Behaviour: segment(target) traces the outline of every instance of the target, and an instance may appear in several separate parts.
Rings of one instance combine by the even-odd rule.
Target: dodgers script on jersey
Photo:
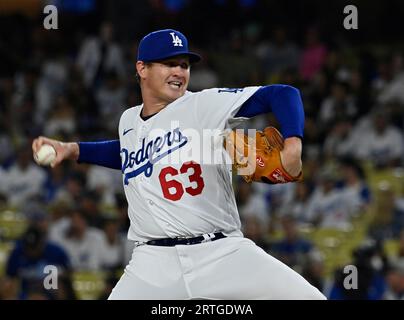
[[[225,160],[227,155],[220,136],[223,131],[233,126],[231,121],[243,103],[257,91],[260,87],[247,87],[242,89],[209,89],[194,93],[188,91],[182,96],[145,121],[141,117],[142,105],[128,109],[122,114],[119,125],[122,167],[124,189],[128,200],[128,214],[130,219],[129,240],[142,241],[171,237],[189,237],[221,231],[227,235],[241,235],[240,222],[233,190],[231,186],[231,166]]]

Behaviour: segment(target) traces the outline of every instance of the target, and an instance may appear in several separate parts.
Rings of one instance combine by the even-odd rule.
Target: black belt
[[[167,246],[186,245],[190,245],[203,243],[213,241],[227,237],[223,233],[219,232],[217,233],[213,233],[205,234],[201,236],[190,238],[167,238],[155,240],[151,240],[145,243],[148,245],[161,246]]]

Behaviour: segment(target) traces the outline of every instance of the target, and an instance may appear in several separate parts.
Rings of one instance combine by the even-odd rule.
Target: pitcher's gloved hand
[[[240,173],[248,183],[255,181],[273,184],[293,182],[302,180],[302,170],[297,176],[293,176],[288,173],[283,166],[281,160],[281,152],[284,146],[284,139],[280,132],[274,127],[267,127],[262,131],[256,131],[255,141],[243,133],[239,133],[233,129],[226,138],[226,148],[231,157],[234,169],[241,171],[243,169],[250,173],[246,174]],[[253,163],[255,161],[255,170]]]

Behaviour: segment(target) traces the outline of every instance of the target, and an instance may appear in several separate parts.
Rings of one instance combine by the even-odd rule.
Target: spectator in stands
[[[101,269],[106,270],[114,271],[118,270],[122,270],[125,265],[125,247],[126,237],[119,233],[119,222],[116,217],[110,216],[112,217],[106,216],[108,217],[104,217],[104,221],[102,239],[100,247],[100,265]]]
[[[341,162],[342,187],[344,191],[345,195],[345,199],[349,202],[352,209],[352,216],[362,212],[367,209],[370,203],[371,199],[371,193],[370,188],[367,184],[365,174],[362,168],[357,161],[349,158],[344,158]]]
[[[271,247],[270,253],[289,266],[301,272],[304,263],[307,258],[307,256],[313,249],[313,244],[309,241],[303,238],[299,233],[297,225],[295,219],[291,216],[286,215],[281,218],[281,222],[283,234],[283,238],[280,240],[273,243]]]
[[[373,93],[373,98],[378,98],[380,95],[392,80],[394,75],[391,61],[392,60],[385,57],[378,61],[376,70],[375,71],[375,75],[371,82],[371,89]]]
[[[318,120],[322,127],[325,128],[333,123],[339,119],[354,119],[357,115],[358,110],[355,104],[355,100],[349,92],[349,85],[345,82],[340,81],[334,83],[331,88],[331,95],[325,98],[322,103],[320,108],[320,112],[318,116]]]
[[[23,213],[29,225],[38,230],[42,232],[46,236],[44,237],[48,237],[50,218],[48,213],[47,208],[40,203],[36,202],[28,202],[22,210]]]
[[[213,88],[218,86],[219,82],[219,76],[214,68],[210,65],[210,61],[207,59],[202,59],[195,67],[192,71],[192,78],[189,83],[189,91],[199,91],[208,88]],[[197,49],[196,52],[201,52],[201,56],[205,56],[201,50]]]
[[[299,51],[297,47],[293,42],[289,40],[287,35],[287,31],[283,26],[279,26],[273,29],[272,38],[270,42],[261,46],[260,52],[259,54],[262,58],[263,64],[263,68],[268,78],[272,75],[273,76],[278,76],[284,71],[288,69],[298,69],[299,59]]]
[[[347,157],[347,156],[352,155],[353,152],[351,144],[350,137],[354,124],[353,120],[349,118],[342,118],[338,120],[329,128],[328,133],[325,138],[323,149],[325,158],[328,159]]]
[[[360,136],[352,145],[352,151],[356,158],[365,161],[370,160],[375,167],[380,168],[397,166],[403,158],[404,152],[404,143],[403,134],[398,129],[391,125],[389,115],[383,110],[374,110],[368,127],[367,126],[361,130]]]
[[[40,126],[49,124],[47,122],[48,114],[53,112],[53,107],[58,97],[60,97],[65,91],[68,84],[70,67],[68,58],[66,55],[60,42],[63,40],[55,38],[47,38],[48,46],[45,59],[43,61],[38,79],[36,83],[36,93],[37,97],[36,101],[34,119],[36,124]]]
[[[310,197],[311,193],[311,187],[307,181],[303,181],[303,182],[296,184],[293,197],[291,200],[282,205],[279,211],[279,216],[292,216],[298,224],[302,223],[306,223],[306,216],[309,204]]]
[[[48,118],[44,126],[44,131],[46,135],[51,136],[57,137],[63,134],[73,135],[76,132],[75,111],[69,100],[64,96],[60,96],[55,99],[56,100],[53,108],[50,110]]]
[[[30,294],[39,293],[42,297],[52,299],[55,293],[54,290],[46,290],[44,286],[44,279],[47,275],[44,268],[49,265],[56,266],[59,275],[70,272],[70,264],[69,259],[65,251],[59,246],[46,240],[46,235],[43,231],[36,227],[30,226],[19,241],[18,240],[8,259],[6,267],[6,276],[14,281],[20,281],[21,285],[19,291],[19,299],[28,299]]]
[[[59,202],[57,201],[62,201],[66,203],[71,203],[73,204],[78,203],[82,195],[86,191],[85,187],[87,182],[86,175],[83,173],[78,171],[70,170],[64,187],[60,188],[57,192],[54,197],[54,201]]]
[[[125,75],[125,63],[124,65],[122,50],[119,44],[114,41],[113,36],[113,25],[109,22],[104,22],[100,28],[99,37],[88,37],[82,44],[77,59],[77,65],[81,68],[86,86],[90,88],[96,88],[101,84],[106,72],[115,71],[122,79]]]
[[[348,201],[348,195],[344,192],[344,188],[341,189],[336,187],[337,179],[336,172],[329,168],[323,168],[319,175],[319,181],[312,193],[306,215],[306,220],[316,226],[323,228],[349,229],[351,226],[351,218],[357,208]]]
[[[109,71],[104,74],[104,80],[100,87],[96,89],[95,93],[95,97],[97,105],[98,115],[99,127],[110,132],[115,132],[119,122],[120,117],[126,107],[125,105],[125,101],[127,94],[126,89],[116,72]]]
[[[312,79],[315,74],[320,71],[322,67],[325,62],[327,51],[325,44],[320,41],[318,29],[314,27],[310,27],[306,32],[305,37],[305,46],[302,53],[300,60],[300,64],[299,68],[300,74],[303,79],[308,81]]]
[[[101,229],[103,225],[102,210],[101,212],[100,201],[101,197],[97,192],[93,191],[88,191],[86,190],[80,197],[77,202],[77,204],[80,209],[80,211],[84,216],[88,225],[88,226],[96,228]]]
[[[402,53],[395,53],[391,59],[391,73],[392,77],[391,80],[385,83],[377,98],[378,102],[382,104],[388,103],[394,101],[404,104],[404,92],[402,89],[404,85],[404,68],[403,57]]]
[[[74,66],[71,71],[68,84],[65,95],[68,97],[69,101],[74,108],[76,117],[76,130],[75,134],[94,135],[94,132],[98,132],[99,128],[98,127],[99,123],[98,118],[99,117],[94,96],[95,92],[86,88],[81,71],[78,66]]]
[[[352,265],[357,268],[356,277],[352,272],[352,276],[355,277],[350,283],[355,289],[346,286],[346,282],[345,280],[348,274],[344,273],[342,269],[337,270],[335,274],[335,280],[330,292],[329,299],[344,300],[380,300],[384,295],[386,288],[386,282],[384,278],[384,271],[386,267],[386,260],[383,253],[381,243],[370,240],[365,242],[353,251],[353,260]]]
[[[68,223],[60,226],[58,232],[53,232],[50,234],[52,238],[51,239],[62,247],[67,252],[70,259],[73,270],[88,271],[95,271],[100,270],[101,266],[100,261],[100,246],[103,236],[101,231],[92,227],[88,227],[85,215],[77,208],[72,211]]]
[[[87,188],[91,191],[95,192],[99,195],[100,199],[100,204],[111,207],[117,205],[115,195],[116,193],[121,191],[122,185],[122,180],[121,173],[118,171],[103,167],[99,166],[90,166],[87,173]]]
[[[320,127],[313,117],[306,117],[305,124],[304,136],[305,142],[305,147],[303,151],[303,156],[304,154],[305,159],[314,159],[312,158],[319,159],[322,155],[322,148],[324,137],[324,133],[321,129],[321,125]]]
[[[25,137],[30,134],[32,134],[32,130],[35,128],[34,121],[36,114],[36,107],[39,96],[37,85],[39,71],[37,66],[34,66],[27,62],[26,67],[22,68],[15,73],[15,86],[11,103],[8,107],[9,109],[9,118],[7,119],[10,123],[8,124],[10,132]]]
[[[237,200],[240,217],[242,221],[252,216],[257,218],[265,233],[268,229],[270,221],[270,209],[266,202],[264,197],[260,193],[255,191],[253,185],[243,182],[238,185]]]
[[[18,148],[16,155],[16,162],[10,167],[6,173],[5,178],[2,182],[3,187],[5,187],[3,191],[8,198],[8,201],[10,205],[18,207],[34,197],[41,196],[43,191],[43,186],[45,182],[46,176],[44,169],[37,166],[33,161],[31,151],[27,144],[24,144]]]
[[[43,197],[45,202],[48,203],[52,203],[55,199],[55,198],[58,193],[65,185],[67,180],[66,173],[68,170],[62,165],[63,166],[58,166],[54,168],[51,170],[47,171],[47,177],[44,186],[44,192]]]

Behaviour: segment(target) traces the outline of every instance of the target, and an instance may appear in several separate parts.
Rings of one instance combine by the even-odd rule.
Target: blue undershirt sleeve
[[[120,140],[107,140],[109,141],[89,142],[79,142],[79,157],[77,161],[79,163],[85,163],[98,165],[110,168],[115,169],[121,170],[120,143]]]
[[[250,118],[262,114],[272,112],[279,122],[282,135],[286,138],[294,136],[303,138],[304,124],[304,109],[299,90],[292,86],[276,84],[262,87],[255,92],[242,106],[236,115],[236,117],[246,117]]]

